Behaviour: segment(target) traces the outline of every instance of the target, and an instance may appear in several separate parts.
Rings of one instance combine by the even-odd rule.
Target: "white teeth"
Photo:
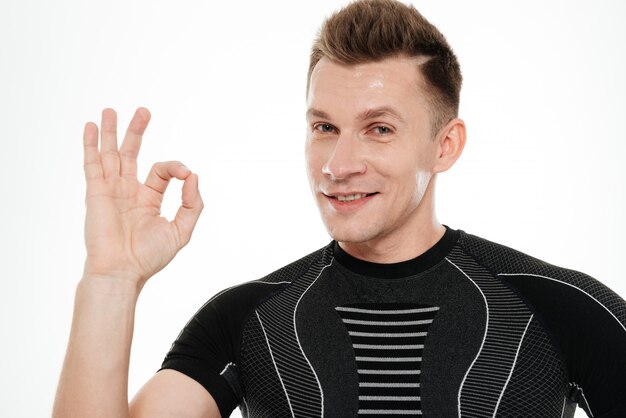
[[[367,194],[351,194],[353,195],[337,196],[337,198],[338,200],[343,202],[347,201],[351,201],[359,199],[367,196]]]

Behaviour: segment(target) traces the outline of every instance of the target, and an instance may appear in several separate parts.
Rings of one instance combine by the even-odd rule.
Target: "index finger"
[[[149,110],[143,107],[138,107],[128,127],[122,144],[119,150],[119,152],[121,163],[120,172],[121,176],[137,177],[137,158],[141,145],[143,135],[151,118]]]

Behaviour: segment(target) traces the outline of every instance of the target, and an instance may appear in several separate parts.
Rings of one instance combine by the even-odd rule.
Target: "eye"
[[[374,132],[381,135],[387,135],[392,133],[391,127],[390,129],[389,127],[382,125],[378,125],[380,126],[375,126],[373,129]]]
[[[332,133],[335,131],[335,127],[329,124],[325,123],[321,123],[319,124],[315,124],[313,128],[318,131],[322,133]]]

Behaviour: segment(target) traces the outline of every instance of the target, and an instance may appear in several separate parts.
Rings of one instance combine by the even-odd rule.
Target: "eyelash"
[[[387,132],[383,133],[379,132],[380,135],[388,135],[394,132],[392,130],[390,127],[383,125],[377,125],[372,128],[374,130],[382,128],[387,130]]]
[[[313,130],[319,131],[319,132],[323,134],[328,134],[333,132],[320,130],[319,128],[322,127],[328,127],[334,131],[336,131],[336,129],[333,125],[326,123],[319,123],[313,125]],[[386,132],[376,132],[380,135],[385,136],[393,133],[393,129],[385,125],[375,125],[368,130],[372,131],[370,130],[376,130],[385,129],[388,131]]]
[[[330,132],[321,130],[320,127],[330,127],[331,129],[336,131],[336,129],[333,125],[326,123],[319,123],[314,125],[313,124],[313,129],[323,134],[328,134],[332,132]]]

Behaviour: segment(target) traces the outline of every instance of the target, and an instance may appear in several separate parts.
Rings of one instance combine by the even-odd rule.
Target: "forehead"
[[[311,73],[310,87],[307,98],[308,108],[329,107],[357,108],[370,107],[374,106],[413,107],[417,105],[427,105],[422,87],[423,80],[418,67],[420,62],[418,58],[396,57],[378,61],[351,65],[341,64],[322,57]]]

